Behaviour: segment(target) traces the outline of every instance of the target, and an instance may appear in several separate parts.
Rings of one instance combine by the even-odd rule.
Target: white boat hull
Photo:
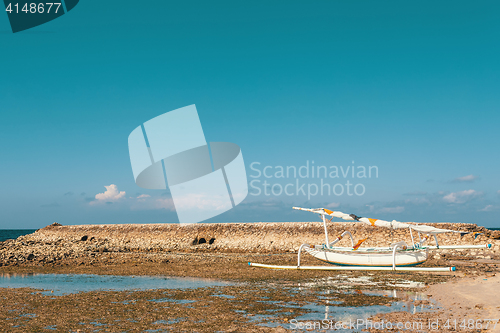
[[[375,266],[379,267],[388,266],[393,266],[393,250],[383,251],[365,251],[361,250],[353,251],[339,251],[323,249],[322,250],[306,247],[303,249],[314,257],[325,262],[336,265],[351,266]],[[427,251],[423,250],[403,250],[401,251],[396,251],[395,260],[396,266],[412,266],[420,264],[427,260]]]

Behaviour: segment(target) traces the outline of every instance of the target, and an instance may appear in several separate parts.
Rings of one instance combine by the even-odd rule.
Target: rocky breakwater
[[[34,233],[0,243],[0,266],[34,265],[81,264],[88,265],[104,254],[111,255],[140,254],[140,258],[147,258],[151,261],[166,260],[153,254],[174,252],[179,253],[193,252],[210,253],[277,253],[296,252],[302,243],[307,243],[312,245],[324,243],[324,232],[322,222],[290,222],[288,223],[238,223],[196,224],[183,226],[172,224],[81,225],[65,226],[54,224],[38,230]],[[475,238],[473,234],[461,236],[457,234],[438,235],[440,245],[492,244],[492,249],[476,250],[443,250],[432,252],[431,258],[438,260],[445,259],[482,259],[489,260],[500,259],[500,232],[492,231],[474,224],[454,223],[433,224],[437,227],[470,232],[482,232]],[[396,241],[404,240],[410,245],[412,241],[408,230],[392,230],[369,226],[358,223],[329,223],[330,242],[346,230],[351,231],[355,244],[358,240],[367,238],[362,246],[387,246]],[[347,236],[338,244],[342,246],[350,246],[351,240]],[[415,239],[419,237],[414,233]]]

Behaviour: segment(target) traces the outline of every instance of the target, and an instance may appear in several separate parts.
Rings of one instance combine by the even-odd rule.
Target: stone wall
[[[322,222],[290,222],[288,223],[235,223],[178,225],[174,224],[137,224],[115,225],[82,225],[70,226],[50,225],[31,234],[0,243],[0,265],[15,261],[22,262],[37,259],[42,262],[51,262],[66,258],[75,258],[98,252],[238,252],[271,253],[296,252],[302,243],[313,245],[325,243]],[[367,238],[362,246],[387,246],[396,241],[404,240],[411,245],[411,237],[408,230],[392,230],[355,223],[330,223],[328,227],[331,242],[346,229],[352,233],[355,244],[358,240]],[[441,223],[432,225],[442,228],[471,232],[484,232],[475,239],[472,233],[462,236],[458,234],[438,235],[440,245],[493,244],[492,249],[480,250],[483,258],[496,258],[500,252],[500,232],[492,231],[474,224],[457,224]],[[347,235],[337,246],[350,246],[350,240]],[[457,251],[466,255],[479,252],[474,250]],[[414,233],[415,240],[418,241],[418,234]],[[435,244],[431,238],[427,244]]]

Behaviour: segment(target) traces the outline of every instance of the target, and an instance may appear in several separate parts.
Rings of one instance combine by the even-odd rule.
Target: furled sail
[[[413,224],[405,223],[394,220],[391,222],[378,219],[369,218],[363,217],[359,217],[354,214],[346,214],[342,212],[338,211],[334,211],[324,208],[318,208],[312,209],[296,207],[292,209],[307,211],[315,213],[322,215],[334,217],[343,219],[347,221],[356,221],[364,223],[370,225],[380,227],[384,227],[394,229],[409,228],[418,232],[429,234],[436,234],[453,232],[454,233],[459,233],[463,234],[464,232],[457,231],[448,229],[442,229],[431,226],[418,224],[417,223]]]

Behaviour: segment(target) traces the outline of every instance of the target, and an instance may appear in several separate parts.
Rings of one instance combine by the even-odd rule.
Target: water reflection
[[[424,312],[433,311],[439,308],[434,300],[430,299],[423,291],[424,283],[409,280],[399,277],[375,280],[372,276],[355,277],[342,274],[295,284],[288,284],[287,286],[291,294],[307,294],[316,293],[317,302],[311,301],[298,307],[309,311],[308,313],[288,319],[286,323],[273,316],[255,318],[255,321],[261,321],[258,325],[270,327],[282,326],[287,329],[297,329],[291,324],[291,320],[296,323],[353,322],[360,320],[367,320],[375,315],[393,312],[407,312],[413,314]],[[288,308],[297,307],[290,303],[278,305]],[[344,329],[339,330],[343,332],[353,332],[356,330]],[[407,288],[412,290],[401,290],[401,288]],[[315,332],[313,329],[306,332]],[[369,296],[375,296],[372,300]],[[303,329],[298,331],[307,331]]]
[[[114,291],[129,290],[166,289],[184,289],[230,285],[230,283],[216,280],[193,278],[176,278],[160,276],[124,276],[104,275],[82,274],[40,274],[36,273],[20,274],[12,274],[4,273],[0,275],[0,288],[23,288],[27,287],[35,289],[41,289],[46,290],[42,293],[57,296],[70,293],[87,292],[97,290],[116,290]]]

